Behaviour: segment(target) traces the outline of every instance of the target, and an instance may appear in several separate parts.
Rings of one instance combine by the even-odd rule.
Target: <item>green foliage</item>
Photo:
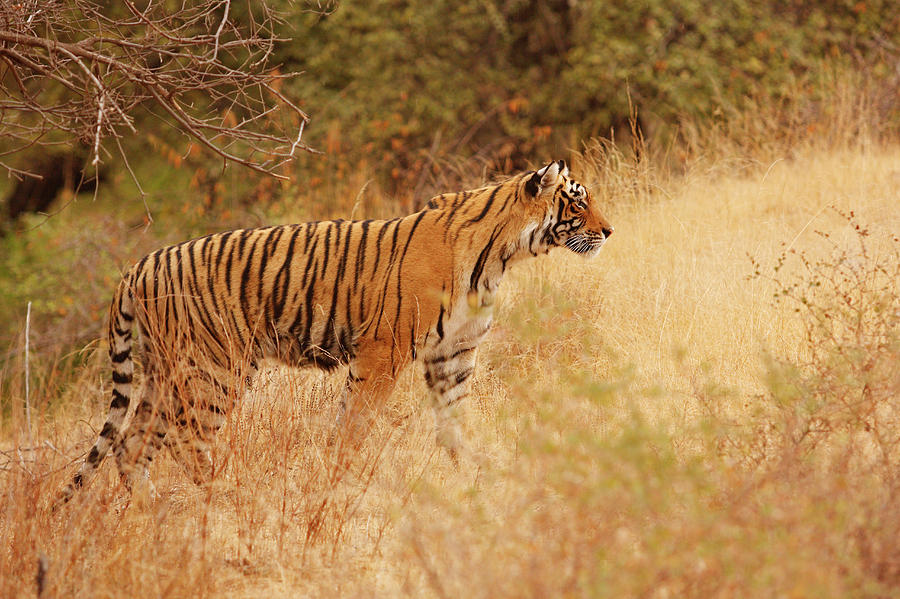
[[[32,302],[31,335],[34,348],[41,351],[69,349],[71,344],[96,338],[102,327],[106,307],[100,298],[108,298],[114,288],[118,267],[97,230],[73,231],[65,219],[51,219],[37,228],[3,237],[0,264],[0,338],[7,344],[14,339],[19,344],[23,338],[27,303]],[[28,221],[33,227],[44,217],[33,217]]]
[[[362,2],[347,0],[332,15],[294,18],[294,36],[299,42],[285,49],[281,60],[304,75],[292,82],[292,90],[306,101],[316,116],[309,139],[329,152],[348,151],[386,163],[394,180],[414,180],[435,161],[459,152],[495,161],[500,168],[519,167],[539,153],[575,145],[584,138],[626,130],[633,100],[644,128],[653,130],[677,125],[680,120],[712,117],[718,110],[744,107],[747,100],[796,101],[799,88],[814,96],[814,81],[824,62],[869,69],[875,77],[887,77],[900,37],[900,16],[889,1],[802,3],[691,0],[675,4],[653,0],[572,3],[562,0],[471,0],[416,3],[388,0]]]

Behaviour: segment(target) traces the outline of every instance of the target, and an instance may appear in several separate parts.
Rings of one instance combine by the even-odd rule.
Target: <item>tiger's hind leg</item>
[[[196,484],[201,485],[211,481],[215,474],[211,448],[217,432],[224,424],[230,411],[243,387],[235,388],[221,383],[214,374],[196,370],[178,389],[173,408],[168,414],[169,433],[166,439],[166,444],[175,459]],[[249,384],[256,370],[251,365],[242,376],[234,379]]]
[[[149,478],[149,464],[162,445],[167,435],[167,423],[163,415],[164,406],[160,404],[161,392],[159,381],[154,377],[149,377],[143,390],[137,408],[130,424],[119,436],[113,444],[113,449],[120,475],[127,488],[131,491],[145,485],[151,495],[155,495],[155,490]]]
[[[215,412],[212,417],[197,417],[198,410],[191,409],[186,412],[180,412],[170,424],[170,432],[167,437],[166,444],[172,455],[195,484],[200,485],[210,482],[214,478],[215,471],[212,457],[211,446],[215,436],[225,419],[225,414]]]

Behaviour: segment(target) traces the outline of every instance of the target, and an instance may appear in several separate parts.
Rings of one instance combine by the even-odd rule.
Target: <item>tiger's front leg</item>
[[[462,403],[469,393],[469,382],[474,371],[477,349],[476,345],[470,342],[452,346],[442,352],[437,352],[424,358],[425,379],[431,391],[432,405],[435,417],[435,434],[437,444],[447,450],[454,462],[458,462],[458,457],[464,446],[460,423],[460,414]]]

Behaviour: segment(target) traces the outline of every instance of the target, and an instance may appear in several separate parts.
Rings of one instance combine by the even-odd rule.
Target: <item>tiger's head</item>
[[[571,178],[565,160],[560,160],[548,164],[535,172],[525,177],[524,190],[526,194],[534,198],[534,209],[543,211],[543,223],[539,226],[542,236],[540,240],[545,247],[565,247],[574,252],[589,258],[597,255],[605,242],[615,230],[600,211],[595,200],[585,186]]]

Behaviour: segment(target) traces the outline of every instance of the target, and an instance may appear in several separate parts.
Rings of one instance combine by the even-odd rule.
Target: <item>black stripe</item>
[[[479,280],[482,274],[488,258],[489,254],[494,242],[502,229],[504,225],[498,225],[494,230],[488,243],[481,251],[472,272],[470,282],[470,291],[477,291]]]
[[[148,302],[148,312],[152,306],[155,313],[157,321],[160,319],[159,310],[159,277],[158,273],[160,266],[159,258],[161,255],[162,250],[159,250],[153,254],[153,261],[151,267],[151,271],[148,275],[152,284],[149,295],[145,295],[144,299]]]
[[[238,347],[242,348],[246,347],[247,343],[241,331],[241,329],[235,317],[236,311],[232,309],[227,311],[227,313],[231,321],[233,333],[237,336],[238,340]]]
[[[472,374],[474,369],[470,368],[462,371],[458,372],[453,376],[439,376],[435,381],[432,375],[433,382],[430,386],[441,394],[445,394],[465,383]]]
[[[122,351],[118,353],[114,353],[110,350],[110,357],[112,362],[117,364],[123,362],[128,359],[131,353],[131,346]]]
[[[127,384],[131,383],[133,378],[131,374],[122,373],[116,372],[118,371],[113,371],[112,379],[114,383],[119,384]]]
[[[472,219],[466,222],[464,226],[468,226],[472,224],[476,223],[480,221],[486,216],[490,209],[497,195],[503,186],[502,184],[497,186],[489,196],[487,201],[482,211],[479,215]]]
[[[148,254],[143,257],[137,264],[133,272],[137,274],[142,272],[146,262],[150,258],[150,254]]]
[[[352,296],[349,284],[346,289],[345,306],[345,316],[346,320],[345,324],[346,330],[350,343],[346,348],[353,354],[353,348],[351,347],[356,336],[356,332],[355,331],[356,327],[353,322],[352,315]]]
[[[86,460],[89,464],[96,465],[99,461],[99,451],[96,446],[91,448]],[[82,477],[80,472],[76,477],[76,486],[81,486]]]
[[[416,229],[426,214],[425,212],[420,212],[417,217],[414,221],[412,226],[408,234],[407,241],[400,259],[400,265],[401,267],[404,260],[409,246],[414,233]]]
[[[403,297],[402,292],[402,280],[401,282],[403,264],[410,244],[416,229],[422,220],[426,213],[424,211],[419,213],[412,226],[408,234],[405,246],[398,262],[397,275],[397,307],[393,326],[397,326],[400,320],[400,315]],[[413,346],[413,359],[415,359],[415,349]],[[412,342],[414,344],[414,335]]]
[[[164,254],[163,275],[160,282],[160,287],[163,291],[164,310],[162,324],[163,330],[169,330],[168,324],[173,302],[173,290],[169,289],[169,285],[171,280],[171,251],[166,251]]]
[[[366,255],[366,244],[369,226],[371,221],[366,220],[361,222],[360,224],[362,231],[360,240],[357,245],[357,251],[353,289],[354,293],[355,293],[358,287],[359,280],[364,270]]]
[[[239,232],[239,238],[237,244],[237,258],[242,260],[245,247],[248,239],[252,236],[255,231],[252,229],[244,229]]]
[[[330,252],[331,230],[333,225],[334,227],[334,222],[327,222],[326,225],[326,231],[324,243],[324,253],[322,262],[323,266],[322,273],[323,280],[327,269],[328,261]]]
[[[232,244],[232,246],[228,252],[225,267],[225,279],[227,294],[230,301],[232,294],[232,284],[231,277],[233,261],[237,248],[235,244]],[[221,249],[224,250],[224,243]]]
[[[391,219],[393,220],[386,221],[380,224],[375,246],[376,246],[376,252],[375,261],[373,267],[373,276],[377,275],[381,251],[382,241],[390,224],[396,221],[398,219]]]
[[[206,278],[206,286],[209,292],[213,302],[213,306],[217,314],[221,313],[215,288],[215,283],[223,265],[222,258],[227,250],[230,256],[226,262],[230,265],[232,252],[228,249],[227,244],[236,231],[229,231],[219,235],[214,238],[210,237],[206,244],[211,247],[213,241],[219,243],[216,253],[215,260],[211,260],[208,264],[208,275]],[[231,271],[226,269],[225,285],[229,296],[231,286],[230,275],[227,274]]]
[[[443,298],[440,307],[439,315],[436,330],[439,337],[439,341],[442,341],[444,337],[443,320],[445,310],[443,302]]]
[[[205,406],[207,410],[214,413],[218,415],[227,415],[226,411],[222,409],[214,403],[209,403]],[[227,390],[226,393],[227,395]]]
[[[347,264],[347,260],[349,253],[351,237],[353,232],[352,223],[347,228],[347,232],[345,240],[344,249],[339,264],[338,280],[343,280],[345,273],[345,268]]]
[[[343,327],[338,338],[338,348],[342,362],[346,363],[352,356],[354,352],[352,345],[351,333],[348,328]]]
[[[302,349],[306,348],[310,342],[313,316],[313,304],[315,284],[315,271],[307,289],[305,307],[305,328],[303,336],[300,343]]]
[[[395,223],[394,229],[391,240],[391,246],[389,260],[388,258],[387,272],[385,282],[386,286],[395,263],[396,250],[399,230],[402,223],[402,219],[397,219],[394,221],[390,221]],[[375,329],[374,340],[378,340],[378,332],[380,327],[380,323],[384,314],[384,306],[386,299],[387,289],[385,288],[380,296],[376,310],[378,314],[378,318],[375,324]],[[400,298],[397,300],[399,305]],[[392,362],[393,360],[393,352],[392,354]]]
[[[295,244],[300,231],[299,227],[294,227],[282,265],[276,278],[275,289],[272,294],[273,308],[273,319],[276,323],[279,321],[284,310],[291,277],[292,267],[292,261]]]
[[[129,398],[117,390],[113,388],[112,392],[113,398],[110,404],[110,410],[117,409],[127,409],[129,402]]]
[[[306,234],[305,235],[305,239],[303,251],[304,254],[307,253],[311,239],[315,236],[317,229],[317,223],[307,223],[305,227]]]
[[[198,284],[197,270],[194,259],[193,242],[186,247],[186,256],[189,275],[186,279],[188,295],[184,297],[188,321],[184,324],[189,327],[189,333],[194,339],[196,336],[190,324],[197,321],[202,325],[210,339],[227,355],[227,351],[219,337],[218,330],[213,319],[210,314],[205,299],[207,294],[201,293]]]
[[[226,269],[228,276],[226,284],[230,297],[233,297],[232,282],[232,274],[241,270],[237,267],[233,268],[233,260],[237,260],[239,264],[244,258],[244,253],[247,242],[254,230],[247,229],[239,232],[238,239],[235,246],[229,254]],[[243,285],[238,291],[239,295],[243,293]]]
[[[400,227],[402,223],[402,220],[397,220],[392,237],[391,247],[390,254],[389,262],[391,266],[393,266],[396,252],[398,236]]]
[[[562,222],[563,218],[563,212],[565,208],[566,204],[566,203],[563,198],[559,200],[559,205],[557,213],[556,223],[558,223]]]
[[[449,232],[451,231],[452,224],[459,211],[457,209],[454,204],[454,207],[450,210],[450,214],[446,224],[444,227],[444,232],[443,239],[446,243]]]
[[[341,277],[336,275],[334,278],[334,283],[331,296],[331,303],[328,316],[325,322],[325,327],[322,340],[320,344],[324,349],[329,350],[333,349],[332,341],[339,343],[338,336],[336,332],[335,314],[339,300],[339,286]],[[346,257],[345,252],[340,261],[337,269],[339,273],[343,269],[344,261]],[[338,226],[338,233],[336,241],[336,247],[339,242],[340,236],[340,226]],[[347,237],[349,240],[349,232]]]
[[[364,285],[359,291],[359,308],[358,312],[359,318],[359,323],[361,327],[366,322],[366,301],[365,303],[366,295],[366,286]],[[362,331],[363,335],[368,329],[367,326],[366,329]]]
[[[260,241],[260,236],[256,236],[252,243],[241,276],[241,284],[239,292],[239,305],[248,328],[252,327],[252,320],[255,313],[250,307],[248,289],[250,281],[250,273],[252,266],[254,256]]]
[[[448,390],[452,389],[461,384],[465,382],[473,373],[473,369],[469,368],[460,372],[456,374],[453,387],[450,387]]]
[[[520,187],[517,180],[515,183],[515,189],[513,195],[506,194],[503,205],[499,208],[498,215],[502,214],[506,209],[512,198],[513,204],[517,204],[519,200],[520,192]]]
[[[432,358],[426,360],[426,364],[433,365],[443,363],[447,361],[452,360],[456,358],[465,353],[471,352],[477,348],[477,346],[472,346],[459,349],[451,354]]]
[[[184,297],[185,288],[184,281],[184,272],[183,265],[185,252],[189,250],[189,246],[182,245],[177,248],[177,263],[176,276],[172,282],[174,291],[176,286],[180,296],[180,302],[176,305],[175,314],[176,319],[181,320],[187,310],[187,298]]]
[[[445,404],[445,407],[448,407],[468,397],[468,392],[466,391],[455,398],[449,401]]]
[[[141,288],[140,298],[141,304],[138,308],[143,311],[144,316],[149,316],[149,309],[147,297],[147,283],[148,275],[147,271],[142,271],[139,276],[139,281],[136,281],[136,287],[139,283]]]
[[[283,228],[275,228],[267,233],[267,239],[264,245],[259,264],[257,274],[257,306],[259,311],[263,314],[266,324],[270,323],[270,314],[271,302],[264,299],[272,300],[271,299],[273,289],[266,289],[264,283],[266,281],[265,274],[267,265],[270,258],[283,233]],[[268,298],[264,298],[265,291],[268,291]]]
[[[311,301],[313,287],[315,283],[316,269],[315,253],[319,236],[316,235],[311,249],[307,254],[307,260],[300,286],[298,288],[295,297],[299,300],[300,294],[305,288],[306,292],[307,302]],[[288,330],[297,335],[299,331],[304,314],[310,312],[305,309],[305,304],[295,300],[296,308],[296,312],[293,321]],[[304,349],[302,342],[301,349]],[[310,276],[312,269],[312,278]]]
[[[223,255],[226,249],[226,246],[229,239],[236,231],[228,231],[220,235],[217,240],[220,244],[218,248],[216,257],[215,264],[221,264]]]

